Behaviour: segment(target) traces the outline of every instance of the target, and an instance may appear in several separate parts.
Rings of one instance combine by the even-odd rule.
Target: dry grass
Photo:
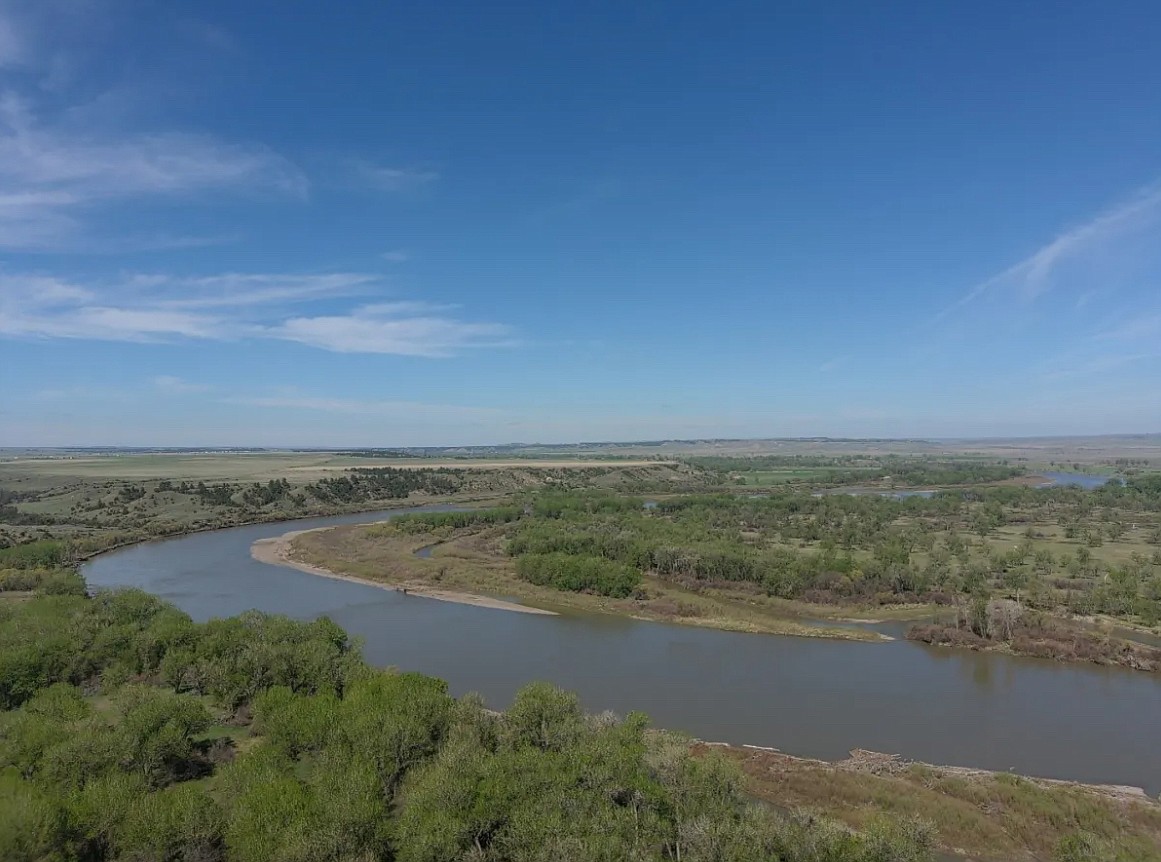
[[[167,478],[173,480],[251,482],[286,477],[301,481],[309,481],[356,468],[491,470],[512,469],[574,469],[650,467],[674,462],[648,459],[630,460],[590,458],[492,459],[393,459],[344,456],[323,452],[263,452],[259,453],[153,453],[96,455],[83,457],[33,458],[0,462],[0,485],[8,477],[36,476],[85,480],[154,480]]]
[[[1001,773],[975,772],[879,759],[832,764],[789,757],[778,752],[725,747],[721,748],[743,768],[749,793],[781,808],[817,810],[859,829],[878,813],[919,817],[935,825],[941,850],[980,859],[1015,862],[1050,859],[1061,838],[1079,832],[1104,841],[1110,861],[1157,862],[1161,859],[1161,806],[1154,800],[1078,785],[1044,782]]]
[[[435,541],[431,535],[406,535],[387,525],[341,527],[304,534],[294,540],[292,554],[298,560],[342,574],[400,586],[421,586],[508,598],[515,597],[530,605],[556,610],[571,609],[615,614],[635,618],[738,631],[874,641],[883,639],[880,634],[856,628],[828,628],[804,624],[776,605],[741,594],[732,597],[719,590],[698,592],[654,578],[645,579],[639,598],[620,600],[597,595],[566,592],[531,584],[517,578],[512,560],[502,550],[502,529],[449,535],[427,558],[416,557],[414,551]]]
[[[481,470],[536,469],[562,469],[569,470],[606,469],[610,467],[636,468],[663,465],[674,465],[674,461],[650,460],[546,459],[471,459],[467,460],[451,459],[428,459],[402,460],[366,459],[360,460],[346,458],[338,460],[343,463],[311,465],[289,468],[289,472],[296,474],[300,471],[311,471],[325,473],[339,472],[356,468],[377,468],[388,467],[411,470],[432,469]]]

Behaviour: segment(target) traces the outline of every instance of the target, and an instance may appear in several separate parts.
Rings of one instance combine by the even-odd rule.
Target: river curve
[[[364,642],[364,654],[371,663],[427,673],[447,680],[454,695],[476,690],[495,708],[504,708],[521,685],[542,678],[579,693],[587,710],[646,711],[656,724],[710,740],[771,746],[799,755],[836,760],[857,746],[925,761],[1092,782],[1137,785],[1154,795],[1161,791],[1161,746],[1154,745],[1156,721],[1161,714],[1161,681],[1154,675],[1128,670],[935,648],[911,642],[865,643],[726,632],[567,611],[559,616],[535,616],[430,600],[260,563],[249,556],[252,542],[291,530],[381,520],[409,509],[240,527],[145,543],[105,554],[86,563],[82,573],[94,588],[138,587],[170,601],[200,621],[253,609],[307,619],[326,614]]]

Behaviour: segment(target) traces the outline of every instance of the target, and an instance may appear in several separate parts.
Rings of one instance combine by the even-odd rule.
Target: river
[[[1073,486],[1087,490],[1091,490],[1112,482],[1124,483],[1123,479],[1101,475],[1087,474],[1072,472],[1059,472],[1047,471],[1036,474],[1043,477],[1048,481],[1037,487],[1064,487]]]
[[[725,632],[569,611],[559,616],[526,615],[425,599],[260,563],[249,556],[252,542],[291,530],[381,520],[399,510],[228,529],[142,544],[96,557],[84,566],[83,574],[94,587],[135,586],[167,599],[198,620],[232,615],[251,608],[306,619],[325,614],[364,641],[368,661],[446,678],[454,695],[477,690],[492,707],[505,708],[521,684],[544,679],[578,692],[587,710],[647,711],[656,725],[684,731],[708,740],[771,746],[793,754],[837,760],[856,747],[896,753],[913,759],[1083,781],[1137,785],[1155,795],[1161,791],[1161,747],[1155,744],[1157,719],[1161,714],[1161,680],[1135,671],[942,649],[900,640],[878,644]]]

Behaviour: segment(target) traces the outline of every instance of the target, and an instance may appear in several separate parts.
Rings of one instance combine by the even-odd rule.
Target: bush
[[[64,595],[81,596],[85,594],[86,586],[82,577],[74,571],[68,570],[57,570],[44,572],[36,589],[41,595]]]
[[[69,547],[65,542],[45,539],[16,545],[6,548],[0,549],[0,568],[33,569],[52,569],[64,566],[70,562],[71,554]]]
[[[530,554],[517,558],[516,570],[519,577],[531,583],[566,591],[594,593],[615,598],[625,598],[631,595],[641,580],[641,573],[628,566],[598,557],[588,556],[576,556],[558,552],[546,554]]]
[[[517,520],[521,516],[522,510],[516,507],[496,507],[494,508],[457,512],[421,513],[400,515],[388,522],[387,527],[408,534],[430,533],[440,529],[453,530],[507,523]]]

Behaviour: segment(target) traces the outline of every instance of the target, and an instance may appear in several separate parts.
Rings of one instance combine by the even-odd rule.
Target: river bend
[[[1141,672],[936,648],[901,640],[878,644],[725,632],[569,611],[559,616],[528,615],[425,599],[260,563],[249,556],[252,542],[291,530],[381,520],[400,510],[226,529],[138,545],[99,556],[84,565],[83,574],[93,587],[136,586],[168,600],[199,620],[255,609],[307,619],[326,614],[363,642],[368,661],[446,678],[454,694],[479,691],[492,707],[504,708],[521,685],[543,679],[578,692],[587,710],[646,711],[657,725],[685,731],[707,740],[772,746],[793,754],[837,760],[855,747],[898,753],[912,759],[1083,781],[1137,785],[1155,795],[1161,791],[1161,745],[1156,744],[1157,721],[1161,718],[1161,679]]]

